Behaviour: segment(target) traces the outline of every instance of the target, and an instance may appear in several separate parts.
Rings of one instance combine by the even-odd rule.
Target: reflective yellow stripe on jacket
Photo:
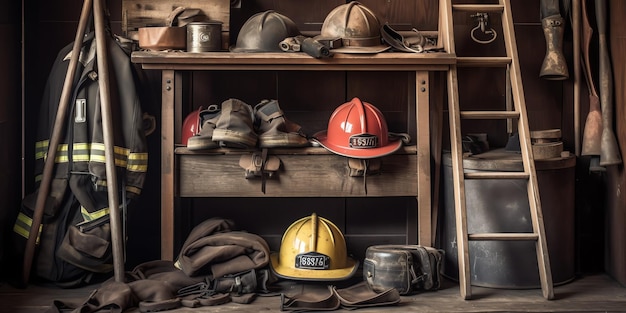
[[[30,230],[32,226],[32,218],[25,214],[20,212],[14,225],[13,231],[24,238],[28,239],[30,234]],[[39,230],[39,234],[37,235],[36,244],[39,244],[40,240],[40,236],[44,225],[40,225]]]
[[[130,172],[143,173],[147,172],[148,164],[148,153],[144,152],[140,153],[134,153],[125,147],[114,146],[115,164],[116,166],[125,168]],[[105,164],[106,162],[104,144],[100,143],[74,143],[72,149],[72,158],[74,162],[95,162]],[[45,161],[48,150],[49,144],[48,140],[36,142],[36,147],[35,156],[36,160]],[[68,152],[69,153],[68,144],[59,144],[55,159],[55,163],[65,163],[69,162]]]

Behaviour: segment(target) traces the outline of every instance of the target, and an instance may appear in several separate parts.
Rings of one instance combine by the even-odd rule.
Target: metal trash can
[[[569,282],[575,277],[575,205],[575,155],[566,157],[535,161],[553,282],[556,286]],[[465,180],[468,233],[494,232],[532,232],[532,228],[525,180]],[[472,285],[491,288],[522,289],[541,288],[534,241],[469,241],[469,249]],[[443,154],[444,196],[444,209],[440,217],[437,239],[437,246],[445,251],[444,276],[458,281],[458,265],[451,154]],[[464,168],[466,172],[479,171],[522,171],[521,155],[497,149],[489,152],[464,158]]]

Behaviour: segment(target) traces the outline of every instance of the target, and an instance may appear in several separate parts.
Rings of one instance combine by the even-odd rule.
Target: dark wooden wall
[[[1,1],[3,9],[0,13],[0,40],[2,44],[0,51],[0,98],[0,197],[0,244],[0,263],[7,253],[6,244],[12,228],[12,224],[15,218],[22,194],[21,187],[21,158],[22,154],[21,147],[21,91],[21,77],[20,15],[21,8],[19,1]],[[4,270],[0,270],[1,277]]]
[[[230,97],[238,97],[252,104],[264,98],[277,98],[291,119],[302,124],[308,132],[323,129],[331,111],[345,100],[356,95],[381,107],[393,131],[407,131],[414,127],[407,115],[409,108],[393,103],[407,103],[410,96],[411,76],[400,73],[362,73],[358,75],[347,73],[254,73],[194,74],[189,110]],[[320,199],[188,199],[181,201],[181,225],[178,238],[181,242],[191,227],[207,217],[220,216],[234,219],[239,227],[264,235],[275,249],[283,230],[295,219],[314,211],[335,221],[351,238],[355,249],[362,250],[365,243],[360,239],[385,234],[380,243],[401,241],[408,226],[405,219],[412,216],[415,199]],[[545,44],[539,16],[539,0],[511,0],[531,129],[562,128],[565,149],[574,152],[572,95],[573,77],[565,81],[545,81],[538,76],[545,49]],[[45,80],[58,50],[73,40],[82,4],[81,0],[44,1],[24,1],[25,39],[25,81],[24,109],[28,125],[32,124],[37,112]],[[581,271],[595,271],[604,269],[604,189],[599,188],[598,181],[604,182],[603,177],[589,176],[582,157],[577,168],[577,228],[576,239],[579,256],[576,261]],[[129,215],[128,267],[159,257],[159,201],[154,195],[159,194],[159,141],[158,132],[148,138],[150,147],[150,168],[144,194]],[[301,25],[302,31],[317,32],[328,11],[344,1],[332,0],[306,2],[283,0],[242,0],[242,6],[231,10],[231,44],[235,43],[237,30],[253,14],[270,8],[283,13]],[[437,0],[362,0],[361,2],[376,11],[383,22],[388,22],[400,29],[435,30],[437,23]],[[459,75],[472,75],[472,85],[462,86],[461,95],[472,109],[503,105],[505,83],[502,73],[487,71],[465,71]],[[502,52],[502,45],[484,46],[470,41],[469,30],[476,25],[470,17],[457,19],[457,50],[481,55]],[[32,140],[35,128],[25,127],[25,164],[26,178],[22,183],[27,191],[32,189]],[[508,139],[502,125],[495,124],[485,127],[469,124],[466,131],[488,131],[493,146],[503,146]],[[121,35],[122,0],[108,0],[113,31]],[[160,99],[155,97],[143,104],[146,111],[160,118]],[[571,68],[572,52],[572,34],[568,26],[565,36],[565,52]],[[159,77],[148,71],[148,88],[159,90]],[[586,117],[586,95],[582,94],[581,117]],[[18,58],[16,51],[8,56],[0,53],[1,60]],[[464,96],[476,91],[482,93],[480,97]],[[444,127],[444,139],[448,135]],[[0,27],[3,16],[0,12]]]
[[[606,194],[607,198],[607,263],[606,270],[623,285],[626,285],[626,245],[623,239],[626,235],[626,194],[621,192],[621,188],[626,185],[626,173],[623,166],[613,166],[609,171]],[[612,59],[615,94],[615,129],[621,155],[623,160],[626,152],[626,20],[626,2],[618,0],[610,0],[609,28],[610,32],[609,38],[610,44],[610,51]]]

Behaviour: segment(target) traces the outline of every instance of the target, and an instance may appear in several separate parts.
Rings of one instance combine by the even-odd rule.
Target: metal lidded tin
[[[221,40],[222,22],[216,21],[211,21],[207,22],[194,22],[187,24],[187,52],[200,52],[217,51],[221,50]]]

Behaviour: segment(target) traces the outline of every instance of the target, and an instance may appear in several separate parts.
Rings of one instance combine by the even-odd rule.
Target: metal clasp
[[[471,30],[471,37],[475,42],[483,44],[487,44],[492,42],[496,39],[497,35],[496,31],[492,28],[489,27],[489,17],[488,13],[483,13],[479,12],[470,16],[477,21],[477,26]],[[491,38],[483,40],[476,37],[475,32],[479,29],[484,34],[490,36]]]

